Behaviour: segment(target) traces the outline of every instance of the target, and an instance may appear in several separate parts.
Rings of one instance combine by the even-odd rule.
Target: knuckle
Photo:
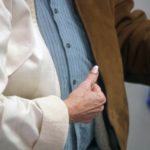
[[[101,96],[101,102],[102,100],[104,104],[106,102],[106,98],[103,93]]]

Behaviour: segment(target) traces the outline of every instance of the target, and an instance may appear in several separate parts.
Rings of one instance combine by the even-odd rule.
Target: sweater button
[[[58,13],[58,9],[56,8],[54,8],[54,13],[57,14]]]
[[[76,85],[77,81],[78,80],[73,80],[73,85]]]
[[[67,43],[66,46],[67,48],[71,48],[71,44],[69,43]]]

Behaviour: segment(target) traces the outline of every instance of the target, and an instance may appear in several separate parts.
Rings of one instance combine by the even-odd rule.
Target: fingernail
[[[95,65],[92,69],[91,72],[95,74],[97,74],[99,69],[99,66]]]

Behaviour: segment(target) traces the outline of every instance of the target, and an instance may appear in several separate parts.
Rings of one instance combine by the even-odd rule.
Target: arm
[[[62,149],[63,149],[67,135],[68,127],[68,114],[67,109],[64,103],[58,97],[52,96],[35,99],[33,101],[19,97],[15,96],[6,97],[2,95],[0,97],[0,149],[15,150],[27,150],[32,149],[37,150],[53,148],[57,150]],[[59,142],[54,142],[57,140]]]
[[[68,126],[68,122],[69,120],[67,108],[63,102],[58,97],[52,96],[44,97],[32,100],[26,99],[16,96],[12,96],[6,97],[3,93],[7,84],[8,79],[7,72],[6,61],[7,63],[7,47],[9,39],[11,32],[11,20],[12,16],[11,12],[11,8],[12,0],[0,0],[0,149],[15,150],[32,150],[30,149],[39,150],[43,149],[45,150],[51,148],[57,150],[63,149],[64,144],[67,136]],[[57,140],[58,142],[54,141]]]
[[[140,11],[141,10],[132,11],[133,5],[133,1],[131,0],[116,0],[115,8],[116,26],[117,32],[123,60],[125,77],[126,80],[132,82],[136,82],[144,84],[150,85],[150,20],[148,20],[144,12]]]
[[[92,69],[86,80],[74,91],[73,91],[65,101],[65,103],[57,97],[53,96],[43,97],[31,100],[16,96],[6,96],[2,93],[4,92],[7,85],[8,78],[7,69],[7,47],[9,39],[11,32],[11,8],[12,0],[0,0],[0,34],[3,36],[0,36],[0,149],[15,150],[32,150],[30,149],[39,150],[46,150],[51,149],[58,150],[63,149],[67,135],[68,127],[68,123],[69,119],[68,114],[69,111],[70,121],[75,122],[88,122],[92,120],[100,112],[104,110],[105,97],[101,90],[99,86],[95,83],[98,77],[98,67]]]

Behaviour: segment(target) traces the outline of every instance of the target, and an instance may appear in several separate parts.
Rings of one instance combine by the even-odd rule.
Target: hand
[[[96,117],[99,112],[103,111],[104,107],[104,103],[106,102],[106,99],[101,89],[96,83],[96,82],[98,78],[98,66],[95,66],[91,71],[88,76],[86,80],[81,83],[69,96],[69,97],[64,101],[68,109],[69,113],[70,121],[73,122],[89,122]]]

